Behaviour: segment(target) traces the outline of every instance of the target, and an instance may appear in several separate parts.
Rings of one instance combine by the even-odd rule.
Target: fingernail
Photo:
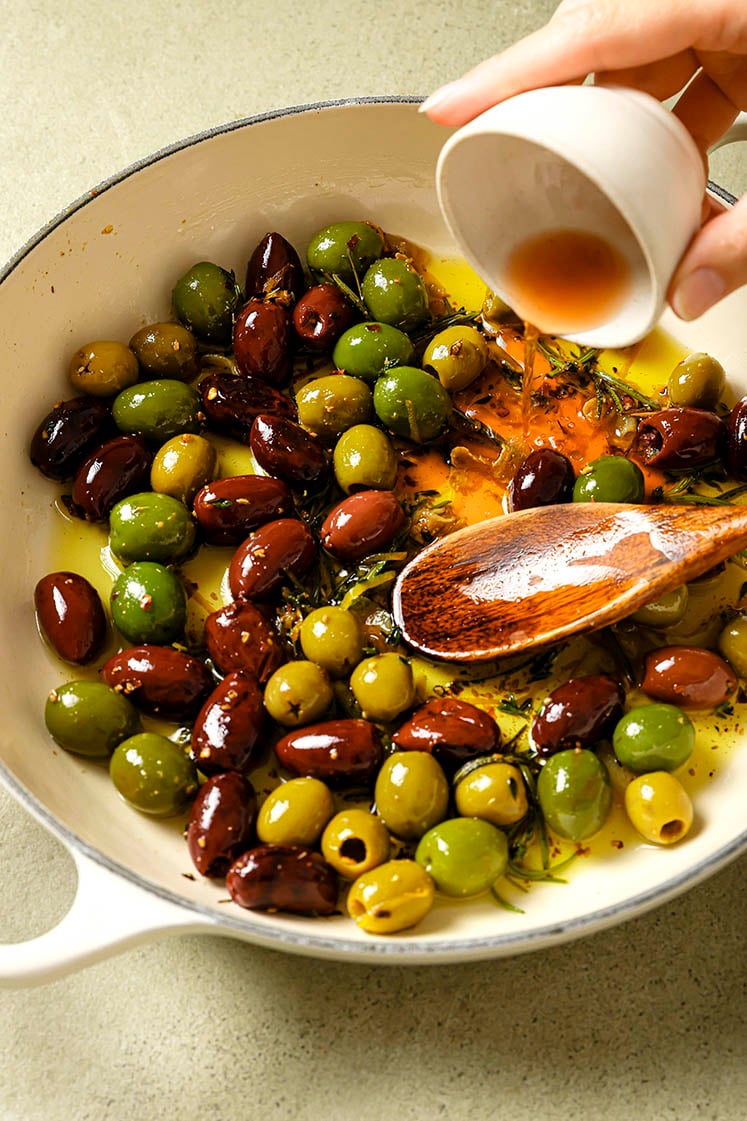
[[[427,97],[418,108],[418,112],[425,113],[441,105],[449,100],[457,86],[457,82],[451,82],[441,87]]]
[[[672,295],[672,308],[681,319],[688,321],[697,318],[726,294],[726,284],[722,277],[712,268],[698,268],[682,281]]]

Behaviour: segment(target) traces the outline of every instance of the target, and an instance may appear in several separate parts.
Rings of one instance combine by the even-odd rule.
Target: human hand
[[[691,133],[705,161],[708,148],[723,136],[742,108],[747,109],[747,8],[742,0],[608,0],[563,0],[548,24],[429,96],[421,109],[437,123],[458,127],[499,101],[534,87],[581,82],[592,72],[596,83],[632,86],[665,100],[683,90],[674,110]],[[747,282],[747,196],[726,212],[706,208],[706,220],[679,264],[669,290],[669,302],[682,319],[694,319],[722,297]]]

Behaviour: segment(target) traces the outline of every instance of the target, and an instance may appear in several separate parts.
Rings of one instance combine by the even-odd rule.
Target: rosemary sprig
[[[483,439],[499,447],[504,447],[506,443],[505,439],[477,418],[471,417],[463,411],[452,405],[449,423],[450,428],[469,436]]]
[[[328,283],[335,285],[356,308],[365,319],[370,319],[370,314],[366,305],[361,296],[354,291],[337,273],[323,273],[324,280]],[[357,282],[357,276],[354,269],[354,273]]]
[[[594,348],[586,348],[575,355],[567,356],[555,349],[543,337],[537,340],[537,348],[549,363],[555,375],[584,375],[592,380],[598,403],[608,399],[617,412],[627,412],[623,399],[628,398],[634,402],[637,408],[647,411],[659,411],[660,403],[649,397],[633,385],[599,368],[598,359],[601,352]]]
[[[450,326],[476,323],[480,318],[481,312],[469,311],[463,307],[443,315],[434,317],[419,328],[409,332],[411,341],[416,345],[431,337],[440,331]]]

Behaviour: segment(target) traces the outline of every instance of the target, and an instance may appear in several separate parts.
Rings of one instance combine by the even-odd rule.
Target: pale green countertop
[[[508,960],[449,967],[377,968],[306,960],[216,937],[184,936],[150,944],[42,988],[0,993],[0,1121],[436,1121],[669,1121],[739,1121],[747,1116],[747,865],[744,858],[676,901],[611,931],[559,948]],[[393,0],[270,4],[132,0],[112,3],[3,0],[0,42],[0,258],[7,259],[49,219],[96,183],[150,152],[206,128],[277,107],[347,96],[423,94],[547,18],[554,5],[548,0],[410,4]],[[44,930],[64,912],[75,888],[69,857],[5,792],[0,793],[0,939],[16,940]],[[736,195],[747,189],[745,147],[717,154],[713,176]]]

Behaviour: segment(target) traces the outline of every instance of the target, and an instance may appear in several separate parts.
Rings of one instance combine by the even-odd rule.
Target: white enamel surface
[[[42,725],[45,691],[59,682],[60,670],[40,642],[33,623],[32,594],[35,581],[51,567],[48,539],[50,506],[59,488],[36,475],[26,460],[29,436],[48,405],[68,393],[65,368],[67,355],[85,337],[129,337],[139,325],[167,314],[172,280],[197,259],[214,259],[242,274],[249,251],[268,229],[278,229],[300,247],[316,229],[336,218],[366,216],[435,250],[449,253],[453,247],[438,214],[433,175],[443,133],[406,104],[333,105],[258,121],[190,143],[134,171],[79,206],[18,258],[0,286],[0,353],[5,371],[1,453],[5,484],[0,495],[4,592],[0,608],[1,633],[14,639],[2,644],[0,760],[8,786],[95,872],[85,871],[69,925],[34,942],[24,951],[0,946],[0,980],[42,980],[161,931],[207,929],[298,953],[358,960],[421,962],[486,958],[559,942],[632,917],[706,877],[747,845],[741,790],[747,788],[747,750],[734,752],[715,780],[698,795],[698,825],[685,845],[666,850],[642,849],[583,864],[567,887],[534,888],[524,915],[509,914],[487,902],[439,906],[416,931],[386,940],[365,936],[345,917],[319,920],[252,914],[226,905],[224,885],[184,877],[192,868],[178,827],[139,816],[119,801],[103,768],[51,747]],[[744,289],[696,325],[667,324],[691,347],[717,353],[734,379],[745,376],[743,357],[747,350],[747,293]],[[86,922],[96,932],[77,945]]]

